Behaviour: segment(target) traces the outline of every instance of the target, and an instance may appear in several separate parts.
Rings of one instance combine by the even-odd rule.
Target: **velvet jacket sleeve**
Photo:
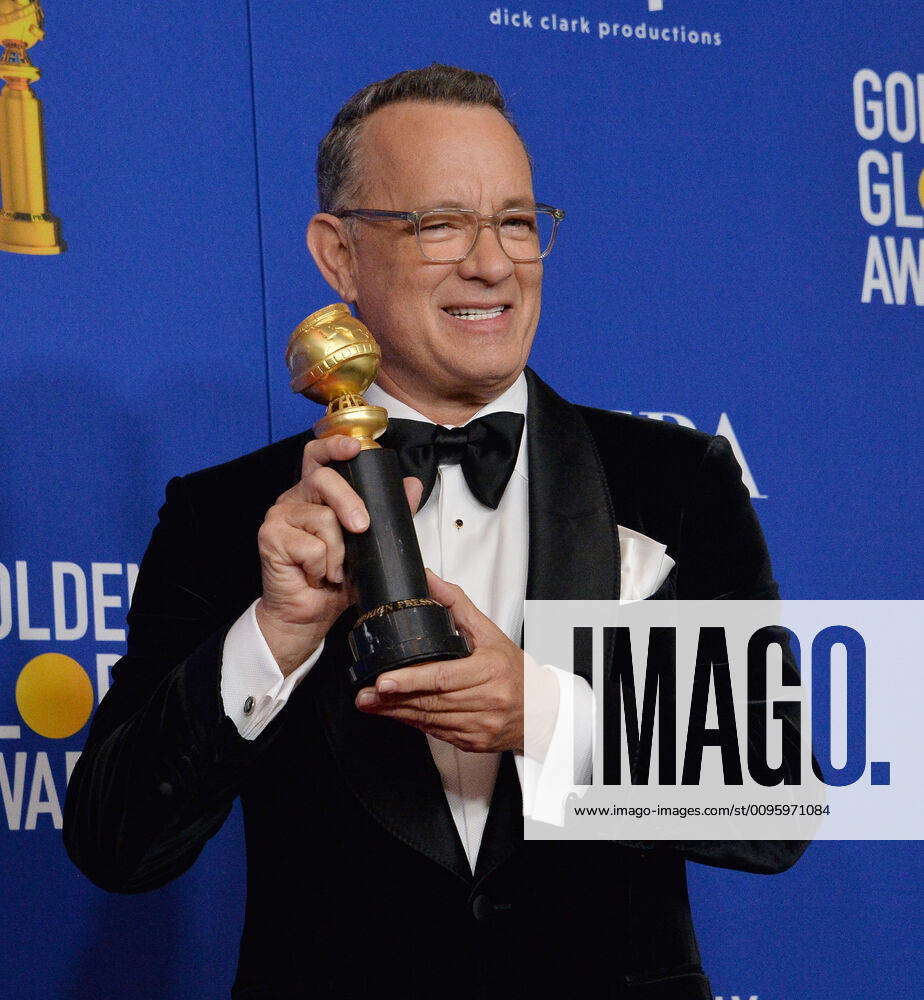
[[[676,584],[678,599],[776,600],[779,596],[763,534],[741,476],[740,468],[726,439],[714,436],[705,452],[694,479],[689,502],[680,525]],[[775,840],[745,841],[691,841],[675,844],[691,860],[758,873],[777,873],[790,868],[806,849],[808,842]],[[791,679],[799,674],[784,631],[779,628],[784,671]],[[800,736],[792,718],[785,717],[782,724],[783,741],[798,747]]]
[[[765,540],[730,444],[726,439],[659,422],[581,408],[597,447],[612,496],[616,520],[666,544],[676,565],[655,598],[687,600],[776,600],[779,596]],[[808,841],[713,841],[622,842],[646,850],[677,850],[692,861],[757,873],[776,873],[788,869],[804,852]],[[784,634],[781,629],[784,672],[793,679],[799,674]],[[798,744],[799,734],[793,718],[783,720],[783,741]]]
[[[87,742],[69,783],[64,818],[64,842],[73,862],[96,884],[111,891],[137,892],[159,887],[187,869],[226,818],[249,766],[272,739],[281,720],[277,718],[256,741],[244,740],[224,712],[220,694],[221,652],[226,631],[252,598],[242,590],[236,599],[222,588],[223,575],[233,571],[227,562],[234,554],[215,550],[207,540],[215,533],[197,521],[185,479],[174,479],[168,484],[165,503],[142,563],[129,615],[127,655],[113,667],[113,683],[94,716]]]

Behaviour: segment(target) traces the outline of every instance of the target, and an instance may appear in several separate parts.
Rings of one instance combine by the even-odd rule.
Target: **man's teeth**
[[[446,312],[455,317],[467,320],[483,320],[497,317],[503,313],[505,306],[499,306],[494,308],[488,309],[458,308],[460,309],[450,308],[445,309]]]

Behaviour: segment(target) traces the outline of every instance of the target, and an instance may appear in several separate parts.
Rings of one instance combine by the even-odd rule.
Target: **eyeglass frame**
[[[565,216],[565,211],[543,203],[537,203],[531,206],[516,206],[502,210],[492,216],[482,215],[475,210],[457,207],[432,208],[410,211],[393,211],[369,209],[348,209],[333,214],[339,219],[357,218],[369,221],[394,219],[413,223],[416,240],[420,252],[424,259],[431,263],[458,263],[466,259],[476,247],[481,229],[485,223],[490,223],[497,239],[499,245],[505,254],[514,263],[534,263],[542,260],[549,255],[554,246],[559,225]],[[452,212],[475,216],[478,223],[472,243],[466,253],[458,257],[442,260],[435,260],[424,251],[420,233],[420,222],[423,217],[432,213],[452,213]],[[538,257],[518,260],[510,256],[504,247],[499,229],[503,215],[525,211],[541,211],[552,216],[553,226],[548,246]]]

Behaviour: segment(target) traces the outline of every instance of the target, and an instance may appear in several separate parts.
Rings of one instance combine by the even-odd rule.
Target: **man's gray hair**
[[[491,76],[452,66],[434,63],[427,67],[401,72],[387,79],[367,85],[348,100],[337,114],[328,133],[319,145],[317,161],[317,185],[320,211],[335,214],[346,209],[349,203],[357,194],[360,179],[356,153],[364,122],[373,112],[386,105],[406,101],[419,101],[492,107],[501,113],[517,134],[522,139],[507,109],[505,100],[497,83]]]

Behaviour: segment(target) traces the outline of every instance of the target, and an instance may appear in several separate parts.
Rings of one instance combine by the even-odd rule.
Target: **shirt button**
[[[243,709],[245,715],[248,715],[252,713],[255,704],[253,696],[248,696],[244,702]]]
[[[458,518],[454,520],[454,524],[457,529],[461,529],[463,527],[464,523],[462,519]]]

